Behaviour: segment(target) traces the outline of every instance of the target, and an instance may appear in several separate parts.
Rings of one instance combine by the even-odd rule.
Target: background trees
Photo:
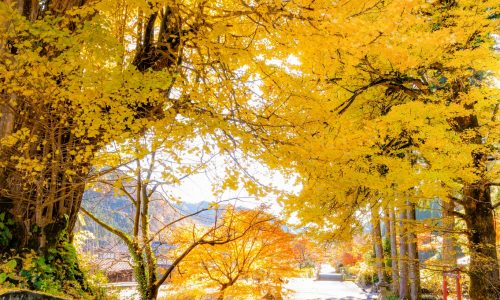
[[[238,210],[229,208],[220,221],[228,224],[230,230],[241,237],[225,244],[212,246],[208,245],[201,245],[192,251],[179,265],[174,275],[172,284],[176,287],[187,292],[193,298],[196,291],[202,295],[206,294],[208,290],[215,289],[218,299],[229,297],[247,298],[252,299],[265,296],[282,297],[282,287],[286,282],[286,278],[296,274],[297,263],[293,246],[293,236],[282,229],[283,224],[272,216],[257,210]],[[184,228],[179,228],[177,240],[180,244],[181,249],[186,243],[185,238],[189,241],[193,239],[192,233]]]
[[[127,144],[122,144],[114,154],[115,159],[120,163],[120,168],[94,180],[88,190],[87,200],[81,207],[82,213],[121,241],[128,249],[134,278],[138,285],[139,298],[144,299],[157,299],[160,286],[167,281],[178,266],[193,250],[202,245],[220,245],[240,239],[254,226],[259,225],[263,218],[258,218],[239,225],[239,231],[232,228],[233,218],[230,214],[220,223],[221,216],[218,207],[225,205],[230,201],[237,203],[236,198],[210,203],[208,207],[201,207],[195,211],[182,212],[183,203],[172,195],[172,190],[185,179],[193,175],[209,170],[216,154],[189,157],[198,146],[208,151],[212,148],[208,145],[192,146],[187,152],[184,148],[186,143],[193,142],[162,135],[168,127],[164,126],[161,130],[149,130],[144,137],[131,139]],[[180,226],[190,228],[191,240],[185,240],[176,246],[183,251],[175,251],[175,255],[166,249],[173,248],[171,236]],[[109,200],[110,195],[125,197],[126,201],[122,201],[120,210],[106,209],[104,201]],[[219,181],[213,182],[213,188],[218,190],[227,181],[239,180],[227,174]],[[121,224],[116,224],[114,217],[121,213]],[[156,243],[164,244],[163,250],[153,246]],[[136,157],[141,153],[141,158]]]

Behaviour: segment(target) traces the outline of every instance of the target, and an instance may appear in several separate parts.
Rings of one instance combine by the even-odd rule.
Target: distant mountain
[[[130,234],[132,233],[133,225],[134,208],[132,203],[127,196],[117,195],[112,192],[100,192],[90,189],[85,191],[82,201],[82,206],[94,213],[99,218],[114,227]],[[193,214],[210,206],[209,202],[174,204],[166,201],[160,194],[153,195],[149,211],[150,218],[151,232],[157,232],[165,228],[167,224],[175,222],[173,226],[177,226],[190,223],[194,223],[208,226],[213,223],[215,216],[215,211],[205,211],[177,222],[174,221],[188,215]],[[77,226],[76,230],[85,230],[91,232],[96,238],[86,243],[85,250],[90,251],[97,249],[116,247],[122,243],[117,237],[89,218],[85,216],[85,221]],[[158,236],[156,239],[163,240],[162,236]]]
[[[201,210],[206,209],[210,206],[210,202],[204,201],[197,203],[183,203],[175,205],[176,208],[185,215],[193,214]],[[209,211],[204,211],[192,217],[196,221],[204,225],[208,225],[212,224],[215,218],[216,214],[215,210],[207,210]]]
[[[150,224],[150,232],[155,233],[161,231],[162,235],[156,235],[153,241],[161,244],[166,241],[166,236],[169,232],[166,227],[184,225],[193,223],[208,226],[213,225],[217,212],[214,210],[206,210],[210,207],[211,203],[207,201],[192,203],[185,202],[181,203],[174,203],[167,201],[162,194],[155,192],[151,197],[149,212]],[[83,195],[82,206],[93,213],[100,219],[108,224],[129,234],[132,234],[135,208],[129,196],[116,194],[106,186],[98,189],[87,189]],[[85,248],[88,252],[97,249],[125,248],[120,239],[86,216],[85,221],[78,225],[76,230],[85,230],[91,232],[96,238],[92,240],[88,240]],[[130,191],[126,191],[131,195],[135,195],[132,181]],[[182,219],[182,217],[194,214],[195,215]],[[236,209],[245,210],[243,206]],[[283,229],[287,231],[291,231],[288,227]],[[221,204],[221,209],[225,206]],[[167,226],[172,223],[174,225]]]
[[[132,210],[132,205],[129,199],[125,196],[119,196],[115,195],[111,192],[103,193],[92,190],[86,190],[83,196],[82,203],[83,207],[84,207],[92,212],[98,217],[109,224],[126,232],[131,234],[133,223],[131,218]]]

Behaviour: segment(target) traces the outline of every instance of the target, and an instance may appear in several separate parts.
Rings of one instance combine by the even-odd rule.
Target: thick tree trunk
[[[375,262],[378,278],[378,282],[380,283],[385,281],[384,268],[384,260],[382,243],[381,232],[380,220],[379,213],[378,209],[373,208],[371,212],[372,232],[372,238],[375,251]]]
[[[453,235],[455,218],[454,220],[453,212],[455,208],[453,201],[442,201],[442,221],[443,225],[442,232],[443,239],[442,250],[442,257],[443,267],[446,271],[452,269],[456,267],[456,249],[455,251],[456,241]]]
[[[65,163],[58,163],[66,159],[62,157],[51,165],[36,178],[33,183],[25,180],[23,171],[11,170],[1,172],[0,186],[1,190],[0,195],[1,199],[0,210],[8,213],[9,217],[13,219],[15,224],[12,229],[16,238],[11,240],[7,245],[8,249],[28,249],[43,250],[57,247],[62,240],[71,241],[73,228],[77,219],[78,211],[85,187],[84,183],[75,176],[68,176],[62,166],[70,167]],[[66,149],[65,145],[60,145],[62,149]]]
[[[99,145],[109,142],[102,136],[75,136],[75,115],[70,114],[75,110],[70,101],[60,103],[56,106],[52,104],[52,99],[41,100],[20,94],[7,94],[0,86],[0,139],[20,130],[27,131],[33,140],[29,141],[19,141],[13,145],[1,145],[0,151],[0,212],[5,212],[16,222],[12,229],[16,237],[3,249],[32,249],[36,251],[55,248],[64,234],[69,241],[76,221],[90,167],[89,163],[93,154],[99,150]],[[166,13],[161,19],[164,35],[157,37],[158,41],[147,38],[153,36],[154,26],[146,28],[143,38],[138,39],[143,42],[138,48],[147,48],[154,52],[154,56],[139,51],[136,55],[134,64],[141,70],[146,70],[154,66],[155,70],[179,66],[181,57],[172,57],[172,53],[179,53],[179,38],[170,43],[163,39],[174,32],[182,34],[176,18],[169,18]],[[49,14],[55,17],[64,15],[70,9],[85,5],[86,0],[69,0],[37,1],[26,0],[17,2],[18,11],[30,22]],[[135,119],[163,117],[163,104],[143,104],[131,108]],[[16,59],[17,51],[13,45],[7,52],[4,44],[0,59]],[[21,157],[23,161],[39,163],[33,171],[20,167]],[[62,53],[57,51],[40,52],[40,55],[57,57]],[[157,43],[169,49],[169,55],[162,55],[163,48],[156,48]],[[59,87],[63,84],[61,78],[53,78],[53,84]],[[7,105],[5,100],[16,98],[17,106]],[[67,28],[71,33],[78,25],[70,22]],[[158,13],[154,13],[150,17],[154,24]],[[85,150],[84,158],[76,156]],[[49,78],[55,77],[48,74]]]
[[[400,208],[399,219],[399,281],[400,285],[399,286],[399,299],[409,299],[408,280],[408,265],[407,242],[406,217],[406,211],[404,208]]]
[[[496,238],[494,214],[491,198],[490,189],[488,179],[484,182],[480,180],[477,182],[463,184],[463,197],[458,202],[464,206],[465,214],[462,216],[466,222],[468,233],[468,243],[470,255],[469,273],[470,279],[470,288],[469,293],[472,299],[500,299],[500,290],[499,269],[496,245]],[[475,105],[473,104],[468,107],[464,105],[467,109],[471,109],[470,115],[464,115],[453,118],[453,122],[450,122],[451,128],[458,133],[462,134],[465,130],[469,130],[473,135],[465,135],[463,138],[464,142],[479,145],[484,145],[485,136],[481,135],[479,118],[472,109]],[[492,175],[488,175],[488,153],[481,150],[475,150],[470,152],[475,175],[479,175],[480,178],[487,178]],[[468,86],[456,85],[454,93],[456,98],[461,93],[468,90]],[[494,117],[496,113],[495,111],[492,116]]]
[[[6,248],[22,251],[32,249],[38,252],[59,247],[62,240],[71,240],[71,230],[76,222],[78,209],[83,195],[88,164],[84,162],[77,162],[72,154],[76,145],[82,145],[82,138],[76,138],[71,131],[72,121],[60,116],[67,113],[68,108],[55,108],[49,99],[45,102],[36,100],[21,94],[7,94],[1,87],[0,93],[4,102],[0,104],[0,138],[19,132],[26,132],[32,140],[26,142],[19,138],[15,144],[0,146],[0,159],[3,163],[0,169],[0,211],[5,212],[15,223],[11,228],[16,238],[11,240]],[[64,14],[66,9],[84,4],[85,0],[61,0],[46,2],[26,0],[17,2],[18,11],[29,21],[37,20],[49,12],[55,16]],[[9,47],[2,45],[1,59],[17,60],[17,49],[13,44]],[[9,105],[6,99],[15,99],[18,105]],[[24,168],[21,162],[26,162],[28,167]],[[60,82],[60,78],[54,78],[54,82]],[[58,55],[56,50],[53,55]],[[17,79],[22,82],[22,78]]]
[[[464,206],[468,231],[468,238],[470,253],[470,263],[469,267],[470,285],[470,289],[469,293],[472,300],[487,299],[500,299],[500,289],[499,270],[496,246],[496,238],[495,225],[490,190],[488,185],[475,184],[477,185],[468,185],[464,187]]]
[[[408,228],[408,248],[409,270],[410,297],[411,300],[415,300],[420,299],[420,274],[418,252],[417,237],[415,227],[410,225]],[[415,204],[408,202],[407,217],[409,224],[415,223],[416,219],[416,215]]]
[[[19,142],[9,147],[1,148],[0,159],[7,163],[5,167],[0,169],[0,210],[8,213],[9,218],[12,218],[15,224],[12,229],[16,237],[9,242],[8,249],[33,249],[38,251],[57,247],[63,239],[72,240],[71,231],[77,221],[77,216],[84,190],[89,165],[85,162],[77,162],[72,154],[76,150],[81,141],[64,127],[53,125],[61,120],[56,114],[46,116],[48,126],[42,126],[31,118],[18,117],[14,120],[13,131],[29,130],[30,135],[38,137],[44,141],[37,144],[23,144]],[[27,161],[32,161],[38,171],[27,174],[26,170],[20,167],[17,160],[11,157],[22,157]],[[24,106],[24,112],[36,114],[36,109],[28,104]],[[47,160],[48,155],[51,159]]]
[[[399,295],[399,285],[398,262],[397,250],[396,227],[396,220],[395,215],[394,208],[391,207],[389,212],[390,222],[390,233],[391,255],[391,275],[392,281],[391,285],[393,294]]]

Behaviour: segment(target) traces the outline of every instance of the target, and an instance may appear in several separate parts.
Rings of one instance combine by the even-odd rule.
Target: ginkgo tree
[[[281,89],[272,88],[264,90],[264,97],[271,98],[287,92],[292,95],[291,101],[304,103],[301,110],[290,110],[291,115],[282,115],[282,119],[309,120],[288,135],[288,144],[280,147],[281,153],[268,159],[295,168],[300,174],[304,188],[300,197],[291,197],[285,201],[290,212],[295,212],[304,224],[316,223],[318,229],[331,229],[350,234],[359,222],[359,211],[374,206],[404,208],[419,201],[436,197],[453,204],[452,214],[466,221],[471,259],[469,274],[471,279],[470,294],[473,299],[497,299],[499,294],[498,261],[496,252],[494,210],[490,190],[498,178],[498,166],[488,162],[498,157],[498,88],[494,86],[494,77],[499,75],[498,54],[492,49],[495,42],[492,35],[498,28],[498,3],[494,1],[462,1],[340,1],[324,12],[323,18],[311,19],[314,28],[309,35],[296,35],[298,53],[296,70],[283,68]],[[311,7],[322,9],[321,3]]]
[[[277,51],[272,38],[284,24],[300,16],[300,7],[293,3],[266,1],[257,3],[241,1],[193,1],[171,0],[78,1],[72,0],[38,1],[17,1],[5,0],[0,3],[0,209],[13,224],[9,229],[16,238],[2,243],[1,250],[14,249],[13,255],[33,250],[43,256],[49,251],[63,250],[72,232],[85,187],[89,179],[99,177],[101,169],[92,166],[108,160],[108,145],[112,142],[120,143],[143,133],[153,125],[161,128],[163,122],[189,124],[171,134],[175,136],[211,135],[220,149],[253,147],[258,150],[275,142],[266,129],[270,122],[268,112],[281,108],[279,103],[264,103],[254,97],[255,92],[249,84],[254,80],[271,83],[275,80],[272,74],[267,73],[266,62],[258,57],[261,53],[274,52],[276,57],[285,57],[287,53]],[[68,263],[72,268],[61,267],[57,273],[61,280],[74,277],[69,270],[78,269],[77,263]]]

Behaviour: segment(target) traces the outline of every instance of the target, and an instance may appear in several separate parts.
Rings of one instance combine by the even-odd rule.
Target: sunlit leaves
[[[228,232],[240,237],[231,242],[218,245],[200,245],[189,254],[178,267],[177,272],[173,277],[172,284],[175,290],[181,290],[186,297],[194,297],[206,294],[207,290],[215,290],[214,295],[221,297],[236,297],[240,299],[254,299],[268,294],[281,295],[281,288],[287,277],[294,276],[298,263],[293,243],[293,236],[283,231],[281,223],[266,213],[256,210],[243,210],[239,211],[229,207],[220,222],[227,225],[216,231],[213,236],[224,235]],[[184,244],[186,240],[193,239],[193,232],[188,227],[176,229],[177,243]]]
[[[486,156],[496,151],[497,105],[499,92],[489,78],[498,74],[498,55],[492,51],[493,40],[490,35],[498,29],[488,16],[498,6],[493,2],[454,1],[455,5],[445,8],[443,3],[436,1],[402,1],[358,3],[340,1],[337,5],[326,7],[318,3],[317,7],[328,19],[315,16],[310,19],[311,24],[317,25],[300,35],[298,27],[294,36],[298,51],[294,53],[300,63],[300,73],[292,75],[284,67],[280,95],[294,94],[291,107],[303,107],[303,111],[291,109],[288,119],[305,120],[289,141],[292,145],[282,146],[282,163],[292,165],[302,176],[304,188],[300,196],[290,196],[285,202],[289,211],[297,214],[303,225],[316,224],[318,230],[332,231],[339,229],[349,233],[355,224],[356,214],[380,200],[398,206],[405,198],[413,200],[443,197],[460,191],[463,185],[495,176],[494,172],[486,171],[484,162],[477,163],[475,153],[482,153]],[[263,89],[265,97],[277,97],[276,89]],[[357,193],[360,187],[367,193]],[[345,226],[346,222],[353,222],[351,226]]]

